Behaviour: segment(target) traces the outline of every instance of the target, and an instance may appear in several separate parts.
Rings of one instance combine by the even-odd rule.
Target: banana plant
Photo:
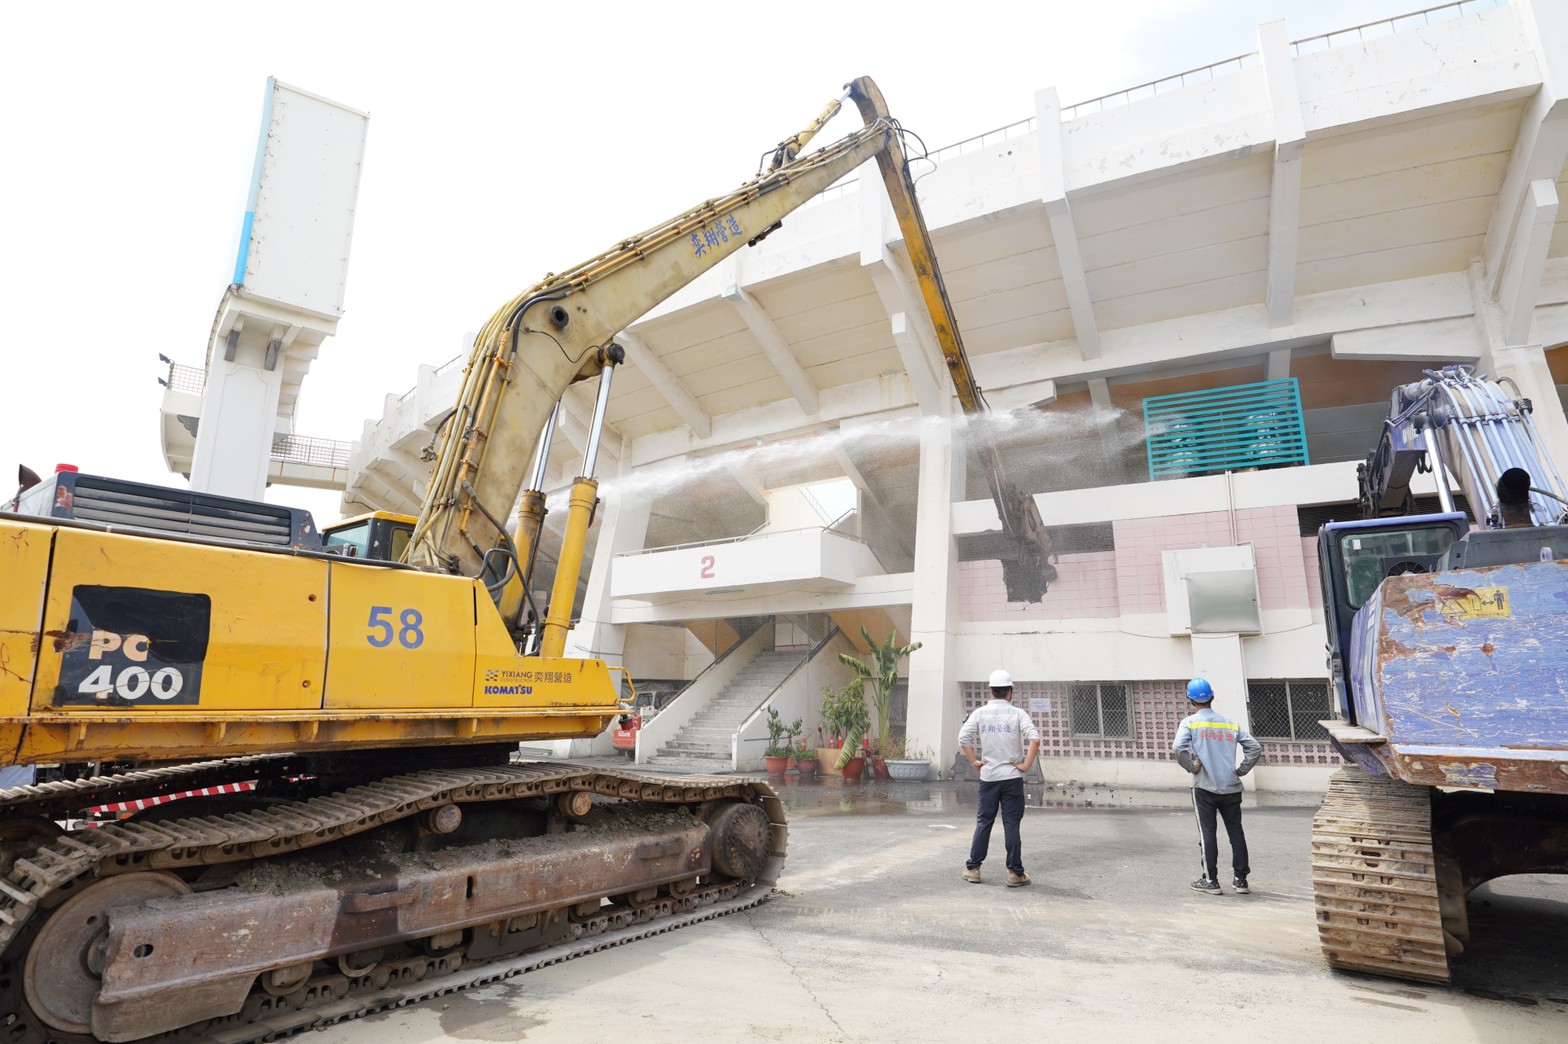
[[[888,736],[891,693],[897,679],[899,666],[903,659],[923,646],[918,641],[902,646],[896,645],[897,631],[890,631],[885,642],[880,646],[873,640],[866,627],[859,628],[866,644],[870,649],[869,663],[846,653],[839,653],[840,662],[851,668],[863,682],[871,687],[871,697],[877,713],[878,739]]]

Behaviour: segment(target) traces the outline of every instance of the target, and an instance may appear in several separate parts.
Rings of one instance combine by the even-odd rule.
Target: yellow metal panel
[[[266,715],[235,715],[225,722],[178,720],[173,712],[133,717],[86,712],[37,718],[26,728],[18,764],[114,759],[141,760],[198,759],[289,751],[324,751],[392,746],[426,746],[592,737],[607,729],[615,710],[599,713],[568,709],[486,709],[479,712],[455,707],[439,714],[414,710],[373,713],[301,711],[293,721]],[[0,735],[14,745],[20,728],[0,725]],[[10,763],[7,752],[0,764]]]
[[[563,713],[578,712],[602,716],[618,713],[617,685],[603,661],[566,658],[523,657],[516,654],[498,614],[481,604],[476,626],[478,649],[475,676],[474,706],[503,712],[530,709],[541,716],[535,727],[554,731],[560,727],[552,721]],[[582,736],[597,735],[608,723],[583,731]]]
[[[7,522],[0,522],[0,588],[6,595],[0,602],[0,717],[25,715],[28,706],[39,646],[39,632],[53,527]],[[9,747],[0,748],[0,765],[9,753]]]
[[[286,555],[161,539],[60,528],[58,532],[44,618],[45,640],[32,704],[35,712],[62,711],[198,712],[211,715],[318,707],[321,700],[326,627],[326,563]]]
[[[473,697],[476,590],[485,600],[479,611],[495,615],[487,596],[475,581],[458,577],[344,562],[331,566],[331,648],[327,680],[326,707],[336,710],[417,707],[470,707]]]

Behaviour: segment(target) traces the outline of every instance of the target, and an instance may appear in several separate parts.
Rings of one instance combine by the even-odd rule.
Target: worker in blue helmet
[[[1191,884],[1192,889],[1217,896],[1222,893],[1217,876],[1217,818],[1224,821],[1232,855],[1233,887],[1238,894],[1249,894],[1249,857],[1242,825],[1241,807],[1243,787],[1240,778],[1249,772],[1261,757],[1262,747],[1245,728],[1212,710],[1214,691],[1208,680],[1198,677],[1187,683],[1186,698],[1195,709],[1179,725],[1172,747],[1175,760],[1193,776],[1192,800],[1199,828],[1202,877]],[[1242,756],[1238,767],[1237,750]]]

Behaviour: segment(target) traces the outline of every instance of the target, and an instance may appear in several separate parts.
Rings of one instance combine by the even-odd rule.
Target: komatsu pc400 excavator
[[[983,413],[906,169],[899,129],[870,79],[858,79],[805,130],[779,144],[766,173],[529,290],[496,312],[478,337],[418,521],[399,541],[331,531],[319,549],[167,534],[14,510],[0,515],[0,764],[130,765],[117,771],[0,791],[0,1036],[9,1044],[102,1041],[253,1041],[400,1004],[760,902],[783,866],[787,830],[781,805],[768,785],[747,779],[665,778],[514,759],[519,741],[597,736],[622,709],[613,667],[562,655],[595,496],[592,453],[574,486],[552,597],[542,614],[527,586],[542,516],[540,448],[557,402],[572,382],[599,377],[598,431],[624,327],[871,157],[878,160],[964,410]],[[1006,564],[1009,590],[1038,601],[1050,576],[1050,547],[1032,500],[1007,483],[992,447],[979,447],[1013,552]],[[822,150],[802,150],[847,97],[858,103],[865,126]],[[85,809],[202,791],[103,826],[84,825]],[[503,518],[522,498],[515,538]]]

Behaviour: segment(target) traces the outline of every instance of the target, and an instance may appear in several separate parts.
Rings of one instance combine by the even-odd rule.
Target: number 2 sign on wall
[[[702,556],[699,577],[703,579],[710,579],[715,577],[715,558],[712,554]]]

